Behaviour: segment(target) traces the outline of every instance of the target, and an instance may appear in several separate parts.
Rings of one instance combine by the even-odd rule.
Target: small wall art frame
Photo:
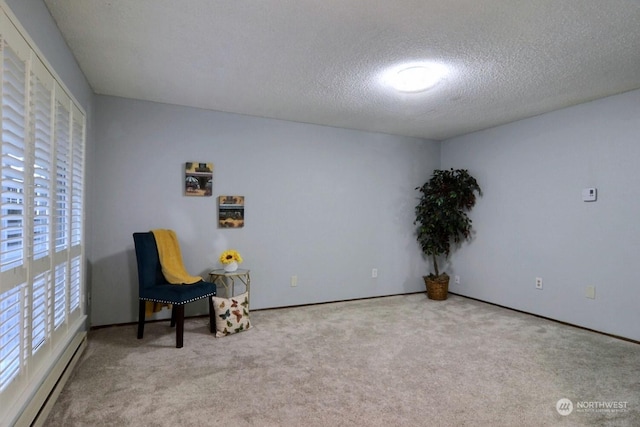
[[[185,178],[184,180],[185,196],[212,196],[213,176],[213,163],[189,162],[185,162]]]
[[[219,228],[240,228],[244,227],[244,218],[245,200],[244,196],[219,196]]]

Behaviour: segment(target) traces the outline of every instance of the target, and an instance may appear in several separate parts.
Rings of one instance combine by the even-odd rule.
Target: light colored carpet
[[[135,325],[91,330],[87,349],[47,420],[47,426],[348,426],[640,426],[640,345],[453,295],[447,301],[430,301],[423,293],[400,296],[251,312],[252,330],[220,339],[208,334],[207,317],[186,320],[183,350],[174,348],[176,335],[166,322],[147,324],[143,341],[136,339]],[[571,414],[562,416],[555,407],[560,398],[570,399],[574,408]],[[619,412],[577,406],[610,405],[625,403]]]

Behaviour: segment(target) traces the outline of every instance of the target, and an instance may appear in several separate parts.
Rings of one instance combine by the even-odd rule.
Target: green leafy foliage
[[[417,226],[416,233],[418,242],[424,254],[432,258],[435,276],[439,275],[437,256],[449,256],[452,243],[459,243],[471,236],[472,221],[466,213],[476,204],[476,194],[481,195],[481,190],[476,180],[464,169],[435,170],[431,178],[423,186],[415,188],[421,192],[421,196],[415,210],[416,219],[413,223]]]

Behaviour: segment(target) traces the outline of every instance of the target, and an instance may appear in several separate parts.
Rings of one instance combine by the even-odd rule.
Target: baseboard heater
[[[62,390],[75,366],[79,360],[87,345],[87,334],[85,330],[77,333],[59,359],[44,380],[32,398],[28,403],[15,424],[16,427],[29,426],[43,426],[57,398]]]

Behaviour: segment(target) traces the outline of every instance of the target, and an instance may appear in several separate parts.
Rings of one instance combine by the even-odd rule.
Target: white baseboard
[[[43,426],[56,400],[87,345],[87,335],[86,331],[80,331],[76,335],[66,349],[56,364],[51,370],[33,397],[29,402],[19,417],[15,425],[16,427],[29,426]]]

